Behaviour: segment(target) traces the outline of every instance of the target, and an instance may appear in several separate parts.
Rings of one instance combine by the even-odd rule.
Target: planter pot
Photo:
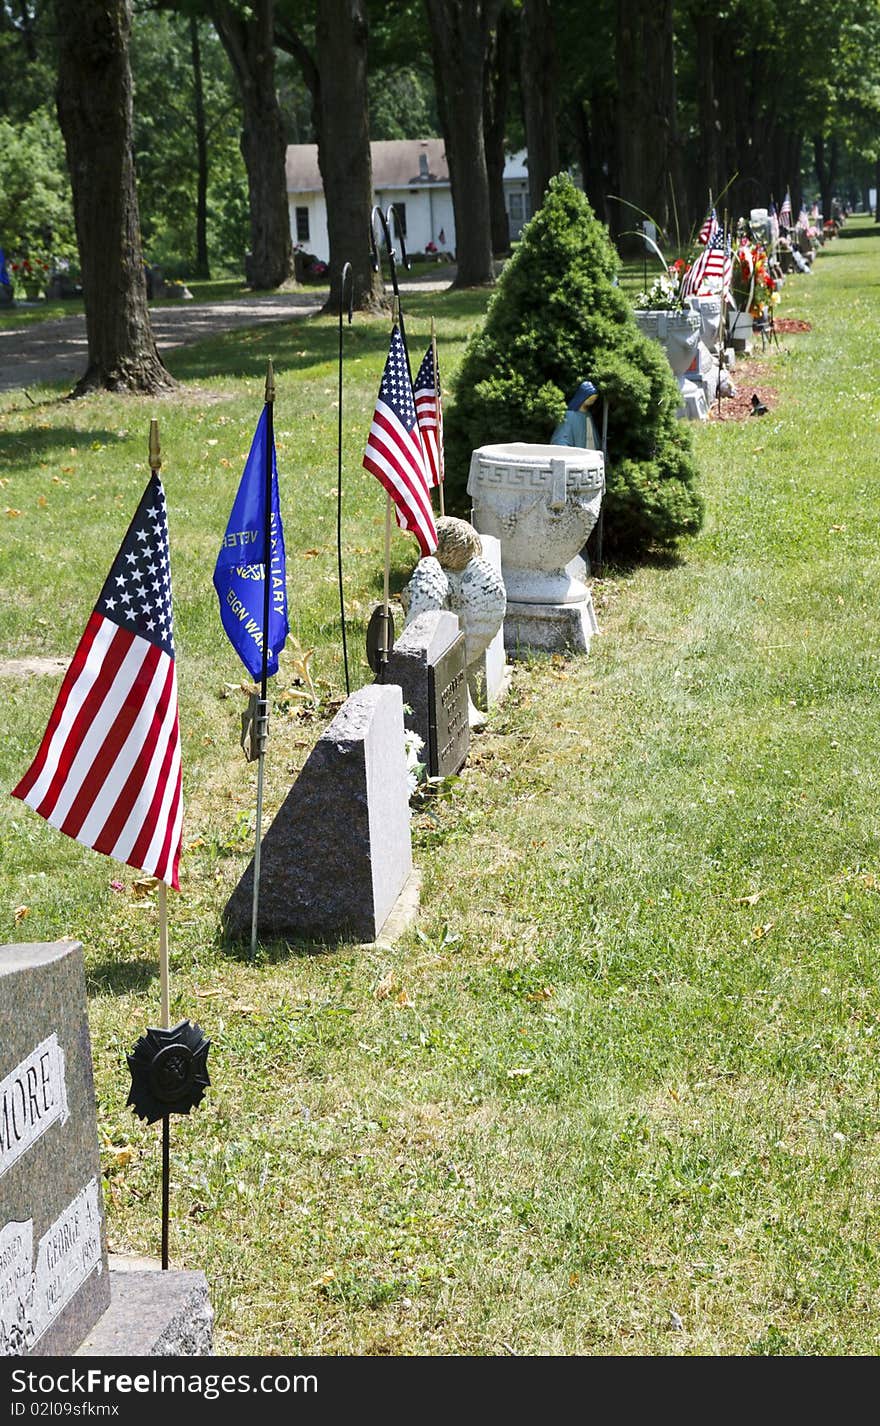
[[[638,325],[643,334],[660,343],[663,347],[675,376],[680,378],[692,364],[700,336],[701,320],[699,313],[690,308],[683,311],[649,310],[636,310],[635,317]]]
[[[26,300],[31,301],[39,300],[42,290],[39,284],[23,284]]]
[[[509,605],[505,619],[505,645],[512,651],[529,648],[586,652],[596,625],[590,594],[584,582],[565,569],[585,544],[598,518],[604,487],[604,461],[601,452],[557,446],[513,443],[485,446],[473,452],[467,489],[473,504],[473,523],[477,529],[500,540],[502,571]]]
[[[700,338],[702,344],[712,352],[719,341],[723,309],[721,296],[706,296],[704,297],[693,297],[689,299],[691,307],[699,316],[701,321]]]

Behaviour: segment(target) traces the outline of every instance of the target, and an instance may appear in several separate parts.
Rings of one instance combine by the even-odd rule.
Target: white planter
[[[505,623],[505,645],[514,652],[520,648],[560,649],[570,647],[585,653],[596,626],[589,589],[565,567],[581,551],[598,518],[604,487],[604,461],[601,452],[560,446],[513,443],[481,447],[473,452],[467,489],[473,504],[473,523],[477,529],[500,540],[502,571],[509,605]]]
[[[702,343],[710,352],[715,350],[720,334],[723,307],[721,296],[704,296],[689,298],[691,307],[699,315],[701,323],[700,339]]]
[[[692,364],[700,335],[701,321],[699,314],[690,308],[683,311],[651,310],[636,310],[634,314],[638,325],[643,334],[660,343],[665,351],[674,375],[679,378]]]

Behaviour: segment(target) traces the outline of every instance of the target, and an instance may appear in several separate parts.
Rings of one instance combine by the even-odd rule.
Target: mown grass
[[[425,876],[420,924],[394,948],[340,945],[317,955],[275,944],[253,966],[221,942],[219,914],[251,851],[255,775],[238,752],[239,669],[220,632],[209,575],[260,403],[266,355],[279,369],[276,412],[295,637],[313,656],[324,707],[314,718],[296,713],[291,652],[278,679],[266,801],[276,807],[342,689],[335,588],[335,323],[315,317],[172,353],[182,392],[159,405],[171,526],[187,812],[182,897],[172,899],[173,1014],[197,1017],[211,1037],[212,1090],[195,1118],[175,1124],[173,1260],[208,1272],[222,1351],[265,1353],[874,1354],[878,1349],[878,927],[880,920],[877,691],[879,578],[873,493],[880,246],[868,225],[851,224],[808,277],[787,284],[784,311],[814,323],[765,363],[782,399],[770,416],[695,432],[707,504],[706,530],[672,563],[614,572],[594,586],[602,629],[589,658],[525,663],[455,789],[414,816],[415,857]],[[5,656],[68,653],[75,644],[145,478],[149,402],[100,399],[62,406],[47,391],[38,410],[2,397],[0,644]],[[79,937],[86,947],[110,1240],[116,1248],[155,1251],[158,1228],[158,1139],[127,1113],[124,1053],[158,1012],[155,906],[132,873],[69,842],[8,798],[0,847],[0,938]],[[382,502],[359,462],[387,340],[386,324],[359,320],[346,336],[346,581],[358,686],[364,621],[379,590]],[[6,677],[2,786],[13,785],[44,729],[58,681]],[[484,296],[413,297],[406,308],[414,353],[436,311],[443,371],[451,376]],[[413,559],[404,537],[395,537],[393,583],[401,584]]]

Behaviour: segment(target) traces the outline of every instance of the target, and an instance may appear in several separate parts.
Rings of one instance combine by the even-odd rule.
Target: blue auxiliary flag
[[[11,284],[6,265],[4,251],[1,247],[0,249],[0,285],[7,286],[11,286]]]
[[[265,586],[264,545],[267,444],[270,440],[268,406],[264,406],[244,469],[213,575],[213,582],[219,598],[221,620],[226,633],[252,678],[259,680],[262,672],[264,592]],[[271,536],[267,671],[270,676],[278,672],[278,656],[289,633],[287,604],[285,555],[274,441],[272,437]]]

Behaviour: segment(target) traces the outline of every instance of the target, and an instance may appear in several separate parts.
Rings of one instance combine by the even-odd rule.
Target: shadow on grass
[[[311,958],[333,954],[361,943],[355,941],[338,941],[333,943],[294,939],[263,940],[258,937],[256,956],[251,956],[250,937],[233,936],[220,927],[214,936],[213,947],[228,960],[244,965],[277,965],[291,960]]]
[[[321,366],[335,366],[338,356],[338,319],[334,316],[306,314],[252,328],[241,328],[223,335],[163,353],[163,360],[177,380],[194,381],[214,376],[263,377],[270,356],[277,373],[302,371]],[[403,307],[411,360],[415,369],[430,338],[430,319],[442,303],[444,319],[458,318],[467,323],[485,312],[486,292],[469,291],[453,293],[403,294]],[[388,348],[391,314],[376,317],[356,313],[352,326],[343,324],[343,366],[357,357],[375,357],[377,383]],[[438,340],[442,357],[443,337]]]
[[[880,237],[880,223],[875,222],[871,227],[864,227],[861,226],[854,228],[847,226],[838,234],[838,238],[849,239],[873,238]]]
[[[87,988],[90,993],[102,993],[116,995],[122,995],[149,987],[158,978],[159,972],[158,963],[151,960],[121,960],[105,959],[87,969]]]
[[[122,439],[117,431],[103,430],[90,430],[85,441],[83,431],[72,426],[60,426],[45,430],[30,428],[24,431],[0,435],[0,464],[13,466],[18,465],[30,467],[37,458],[55,456],[59,449],[69,450],[73,446],[84,453],[101,445],[119,444]],[[55,402],[43,403],[51,406]]]

